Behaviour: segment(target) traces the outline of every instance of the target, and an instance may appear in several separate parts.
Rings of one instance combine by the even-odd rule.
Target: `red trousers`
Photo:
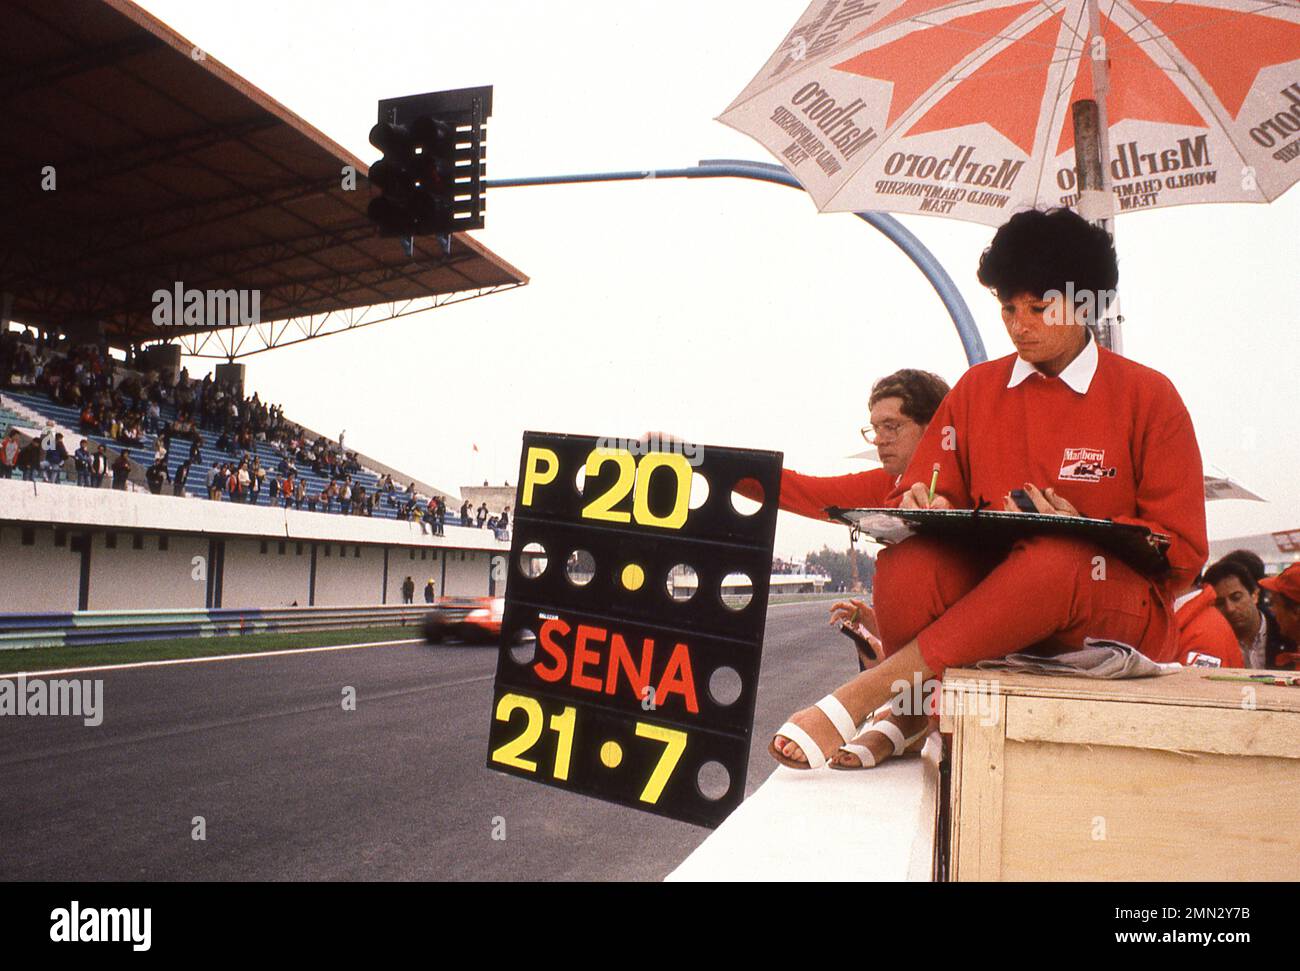
[[[1156,662],[1177,660],[1177,638],[1172,613],[1156,583],[1091,543],[1056,536],[1038,536],[1017,542],[1004,558],[916,535],[879,553],[874,583],[877,621],[885,653],[892,654],[916,638],[928,667],[939,675],[948,667],[961,667],[1040,645],[1055,653],[1082,648],[1086,638],[1099,638],[1129,644]]]

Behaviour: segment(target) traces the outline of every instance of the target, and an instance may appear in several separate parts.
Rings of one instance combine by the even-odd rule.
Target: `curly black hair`
[[[1118,282],[1118,261],[1110,234],[1068,209],[1034,210],[1019,211],[998,229],[991,243],[981,256],[977,274],[980,283],[993,289],[1000,300],[1026,293],[1039,297],[1054,290],[1064,294],[1074,291],[1077,301],[1090,292],[1099,311],[1105,308]]]

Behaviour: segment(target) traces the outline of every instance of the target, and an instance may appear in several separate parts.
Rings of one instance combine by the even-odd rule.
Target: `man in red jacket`
[[[1271,594],[1274,615],[1283,638],[1292,645],[1300,645],[1300,562],[1290,566],[1277,576],[1261,579],[1258,584]],[[1300,669],[1300,653],[1293,651],[1283,651],[1276,656],[1275,663],[1280,668],[1290,667]]]
[[[869,399],[869,425],[861,429],[864,439],[877,448],[882,468],[844,475],[824,477],[801,474],[788,469],[782,471],[779,508],[813,519],[826,520],[826,507],[861,508],[883,505],[896,486],[900,475],[904,472],[932,417],[949,388],[945,381],[933,373],[912,369],[902,369],[874,382]],[[760,491],[743,485],[736,490],[751,499],[761,501]]]
[[[875,583],[879,631],[889,657],[791,720],[799,735],[820,750],[807,753],[797,741],[778,732],[773,748],[785,764],[819,764],[836,750],[850,720],[857,723],[896,694],[896,685],[933,680],[947,669],[1039,646],[1068,651],[1096,638],[1131,645],[1156,661],[1176,660],[1178,644],[1172,606],[1176,595],[1190,588],[1208,552],[1201,460],[1191,420],[1177,392],[1165,376],[1097,346],[1087,326],[1113,295],[1119,272],[1110,236],[1067,209],[1017,213],[999,229],[980,261],[979,280],[996,294],[1016,354],[970,368],[938,408],[892,500],[902,507],[973,508],[983,504],[1015,509],[1009,493],[1022,488],[1041,514],[1103,518],[1146,526],[1171,537],[1167,575],[1147,576],[1088,542],[1043,534],[1019,541],[1008,551],[974,551],[920,535],[885,550],[878,559]],[[932,501],[928,489],[934,464],[940,469]]]
[[[1217,595],[1214,587],[1207,583],[1192,588],[1176,599],[1173,606],[1178,632],[1178,661],[1184,665],[1232,668],[1244,668],[1245,664],[1240,647],[1231,626],[1216,607]]]

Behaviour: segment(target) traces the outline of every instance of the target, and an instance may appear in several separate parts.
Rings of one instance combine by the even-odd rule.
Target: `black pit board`
[[[709,446],[627,443],[574,434],[524,433],[487,760],[490,769],[692,823],[716,827],[740,802],[744,793],[766,615],[782,461],[781,453]],[[721,598],[722,580],[734,572],[750,577],[752,597],[742,609],[731,609]],[[746,478],[757,483],[765,499],[755,513],[744,515],[733,506],[732,486]],[[693,567],[698,581],[689,599],[675,599],[668,592],[670,569],[681,563]],[[531,577],[523,567],[533,543],[546,551],[546,569]],[[699,497],[699,476],[707,483],[707,499],[689,510],[692,482]],[[687,578],[672,574],[679,595],[692,586]],[[578,470],[587,474],[579,492]],[[584,550],[592,559],[571,557]]]

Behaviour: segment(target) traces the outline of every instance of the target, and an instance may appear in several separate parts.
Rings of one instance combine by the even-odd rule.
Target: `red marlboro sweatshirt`
[[[1202,464],[1191,419],[1173,384],[1161,373],[1095,345],[1092,340],[1059,377],[1049,378],[1027,366],[1014,354],[970,368],[943,400],[889,503],[897,506],[903,492],[917,481],[929,486],[934,462],[941,467],[936,491],[958,508],[974,508],[982,498],[994,509],[1002,509],[1003,496],[1028,481],[1043,489],[1051,487],[1085,516],[1139,524],[1169,535],[1171,573],[1157,584],[1169,609],[1177,592],[1188,589],[1206,559],[1208,549]],[[1019,382],[1008,388],[1014,374]]]

